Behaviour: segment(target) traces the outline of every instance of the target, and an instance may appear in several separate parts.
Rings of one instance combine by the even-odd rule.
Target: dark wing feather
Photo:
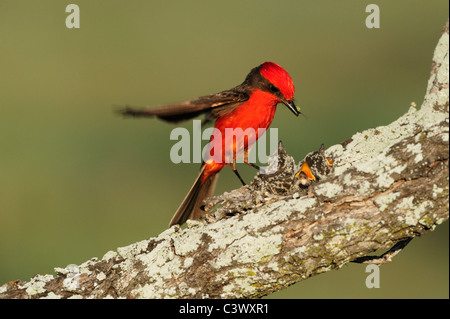
[[[249,99],[249,95],[245,89],[239,86],[235,88],[215,94],[204,96],[194,99],[178,103],[149,108],[137,108],[128,106],[118,111],[123,115],[133,117],[157,117],[168,122],[175,123],[193,118],[205,113],[208,120],[214,120],[231,112]]]

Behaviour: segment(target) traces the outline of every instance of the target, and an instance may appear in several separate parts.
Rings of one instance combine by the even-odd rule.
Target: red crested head
[[[293,100],[294,99],[295,89],[293,81],[289,74],[282,67],[275,63],[271,62],[265,62],[250,71],[245,80],[241,85],[252,90],[258,89],[264,92],[268,92],[272,98],[273,102],[278,103],[284,103],[297,117],[300,113],[300,108],[296,106]]]
[[[277,64],[272,62],[266,62],[261,65],[260,74],[265,78],[272,84],[280,90],[284,97],[287,101],[293,100],[295,92],[295,89],[293,81],[287,71]]]

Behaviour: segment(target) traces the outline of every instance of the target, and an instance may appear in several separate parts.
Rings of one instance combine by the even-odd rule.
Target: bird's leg
[[[236,175],[239,179],[244,187],[245,185],[246,187],[246,184],[241,177],[236,168],[235,165],[231,165],[231,168]]]
[[[239,179],[243,185],[244,186],[246,186],[246,184],[241,177],[236,168],[236,155],[237,154],[233,153],[233,161],[230,165],[230,166],[232,170],[236,175]]]
[[[260,168],[257,164],[251,163],[248,161],[248,155],[249,151],[247,146],[245,149],[244,147],[244,163],[258,170],[259,172]]]

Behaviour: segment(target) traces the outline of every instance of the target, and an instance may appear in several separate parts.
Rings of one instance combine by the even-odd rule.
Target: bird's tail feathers
[[[205,171],[205,165],[202,165],[199,173],[194,183],[186,196],[169,223],[169,227],[176,224],[182,225],[186,220],[191,219],[196,220],[205,214],[204,210],[201,208],[203,204],[203,200],[208,197],[212,195],[219,175],[218,173],[210,177],[202,183],[202,178]]]

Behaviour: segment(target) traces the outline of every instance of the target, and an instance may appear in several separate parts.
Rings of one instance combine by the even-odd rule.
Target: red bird
[[[258,129],[268,129],[273,119],[278,103],[283,103],[297,116],[301,114],[299,108],[293,102],[295,90],[293,81],[289,74],[278,64],[271,62],[266,62],[251,70],[243,83],[229,90],[178,103],[153,108],[139,109],[127,107],[120,112],[126,116],[141,117],[157,117],[163,120],[173,123],[193,118],[201,114],[206,114],[206,120],[215,120],[215,127],[221,134],[215,139],[213,133],[209,144],[216,156],[209,154],[202,164],[198,176],[193,185],[171,220],[169,225],[182,224],[188,219],[198,219],[205,213],[201,208],[203,200],[207,197],[212,195],[219,171],[228,164],[241,181],[245,185],[236,169],[236,158],[243,156],[246,164],[259,169],[256,165],[248,162],[248,151],[259,137]],[[226,138],[226,129],[236,129],[238,128],[254,133],[244,137]]]

